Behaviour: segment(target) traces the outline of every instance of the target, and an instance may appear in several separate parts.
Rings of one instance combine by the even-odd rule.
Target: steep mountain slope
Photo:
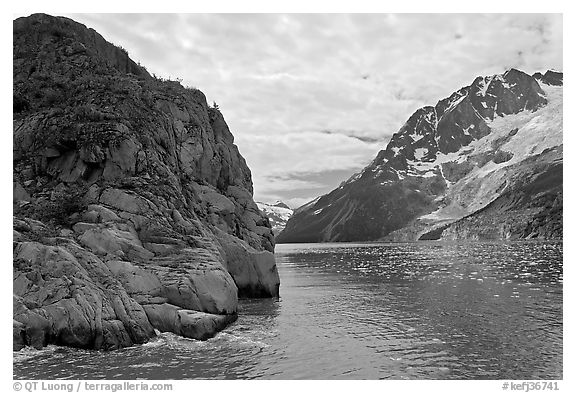
[[[293,215],[293,210],[289,206],[278,200],[275,204],[269,204],[261,202],[255,202],[260,210],[268,219],[272,227],[273,233],[276,235],[281,232],[284,228],[288,219]]]
[[[563,231],[562,225],[563,219],[563,210],[562,189],[563,179],[561,162],[539,168],[534,168],[533,174],[528,174],[488,205],[467,217],[461,219],[443,229],[436,231],[438,236],[423,235],[424,239],[430,239],[441,238],[453,240],[470,239],[479,240],[522,239],[538,238],[547,239],[562,239]]]
[[[501,75],[476,78],[473,83],[432,106],[423,107],[415,112],[389,143],[366,168],[304,210],[296,212],[276,241],[283,242],[365,241],[382,239],[397,240],[410,240],[439,237],[448,225],[485,207],[504,193],[525,183],[526,178],[536,178],[539,174],[562,166],[562,73],[552,72],[530,76],[514,68]],[[539,237],[558,236],[558,231],[534,231]],[[516,228],[509,228],[500,235],[507,233],[525,233]],[[551,195],[557,194],[557,185],[551,185]],[[516,209],[521,210],[523,205],[519,201]]]
[[[97,32],[66,18],[37,14],[13,21],[14,161],[14,306],[14,348],[52,344],[101,349],[113,349],[147,341],[158,330],[206,340],[236,318],[238,296],[259,297],[278,296],[279,280],[273,255],[274,237],[269,224],[253,200],[251,175],[219,110],[208,106],[203,92],[151,77],[146,70],[129,59],[126,51],[105,41]]]

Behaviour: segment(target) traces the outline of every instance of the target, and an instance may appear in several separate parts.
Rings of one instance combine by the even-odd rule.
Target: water
[[[469,243],[418,242],[391,244],[334,244],[278,245],[276,251],[281,283],[281,300],[241,300],[239,320],[214,338],[202,343],[164,333],[148,344],[108,353],[64,348],[50,347],[39,351],[28,349],[14,354],[14,377],[29,379],[71,378],[76,379],[187,379],[191,378],[338,379],[352,378],[433,379],[562,379],[562,244],[544,242]]]

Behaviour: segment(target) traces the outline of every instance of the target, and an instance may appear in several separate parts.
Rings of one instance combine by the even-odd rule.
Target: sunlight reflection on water
[[[165,379],[206,378],[329,379],[335,378],[454,379],[562,379],[562,242],[451,243],[419,242],[390,244],[332,244],[278,245],[276,251],[281,283],[281,299],[241,300],[239,320],[214,338],[203,342],[162,334],[151,343],[108,353],[52,347],[38,351],[27,349],[14,354],[14,378]]]

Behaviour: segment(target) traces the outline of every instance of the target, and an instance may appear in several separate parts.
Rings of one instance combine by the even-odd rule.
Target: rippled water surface
[[[108,353],[52,347],[39,351],[26,349],[14,354],[14,377],[27,379],[80,378],[134,379],[243,378],[287,379],[380,378],[407,379],[562,379],[562,244],[534,242],[516,243],[455,243],[419,242],[396,244],[334,244],[278,245],[276,251],[281,283],[281,300],[241,300],[239,320],[211,340],[200,342],[163,334],[148,344]]]

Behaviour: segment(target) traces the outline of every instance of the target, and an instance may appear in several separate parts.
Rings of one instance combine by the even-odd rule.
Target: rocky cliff
[[[147,341],[159,330],[199,339],[209,338],[236,318],[238,297],[278,297],[279,281],[274,258],[274,237],[269,224],[253,200],[251,174],[219,109],[208,107],[204,94],[173,81],[159,80],[131,60],[125,50],[107,42],[97,32],[67,18],[38,14],[13,21],[13,107],[14,115],[13,154],[14,179],[13,326],[15,350],[27,345],[41,347],[50,344],[109,350]]]
[[[277,242],[310,242],[437,239],[443,237],[454,239],[537,238],[562,238],[562,74],[551,71],[529,75],[514,68],[503,74],[476,78],[472,83],[432,106],[427,106],[417,110],[369,165],[330,193],[296,212],[288,222],[285,229],[277,238]],[[555,181],[542,181],[549,177]]]

